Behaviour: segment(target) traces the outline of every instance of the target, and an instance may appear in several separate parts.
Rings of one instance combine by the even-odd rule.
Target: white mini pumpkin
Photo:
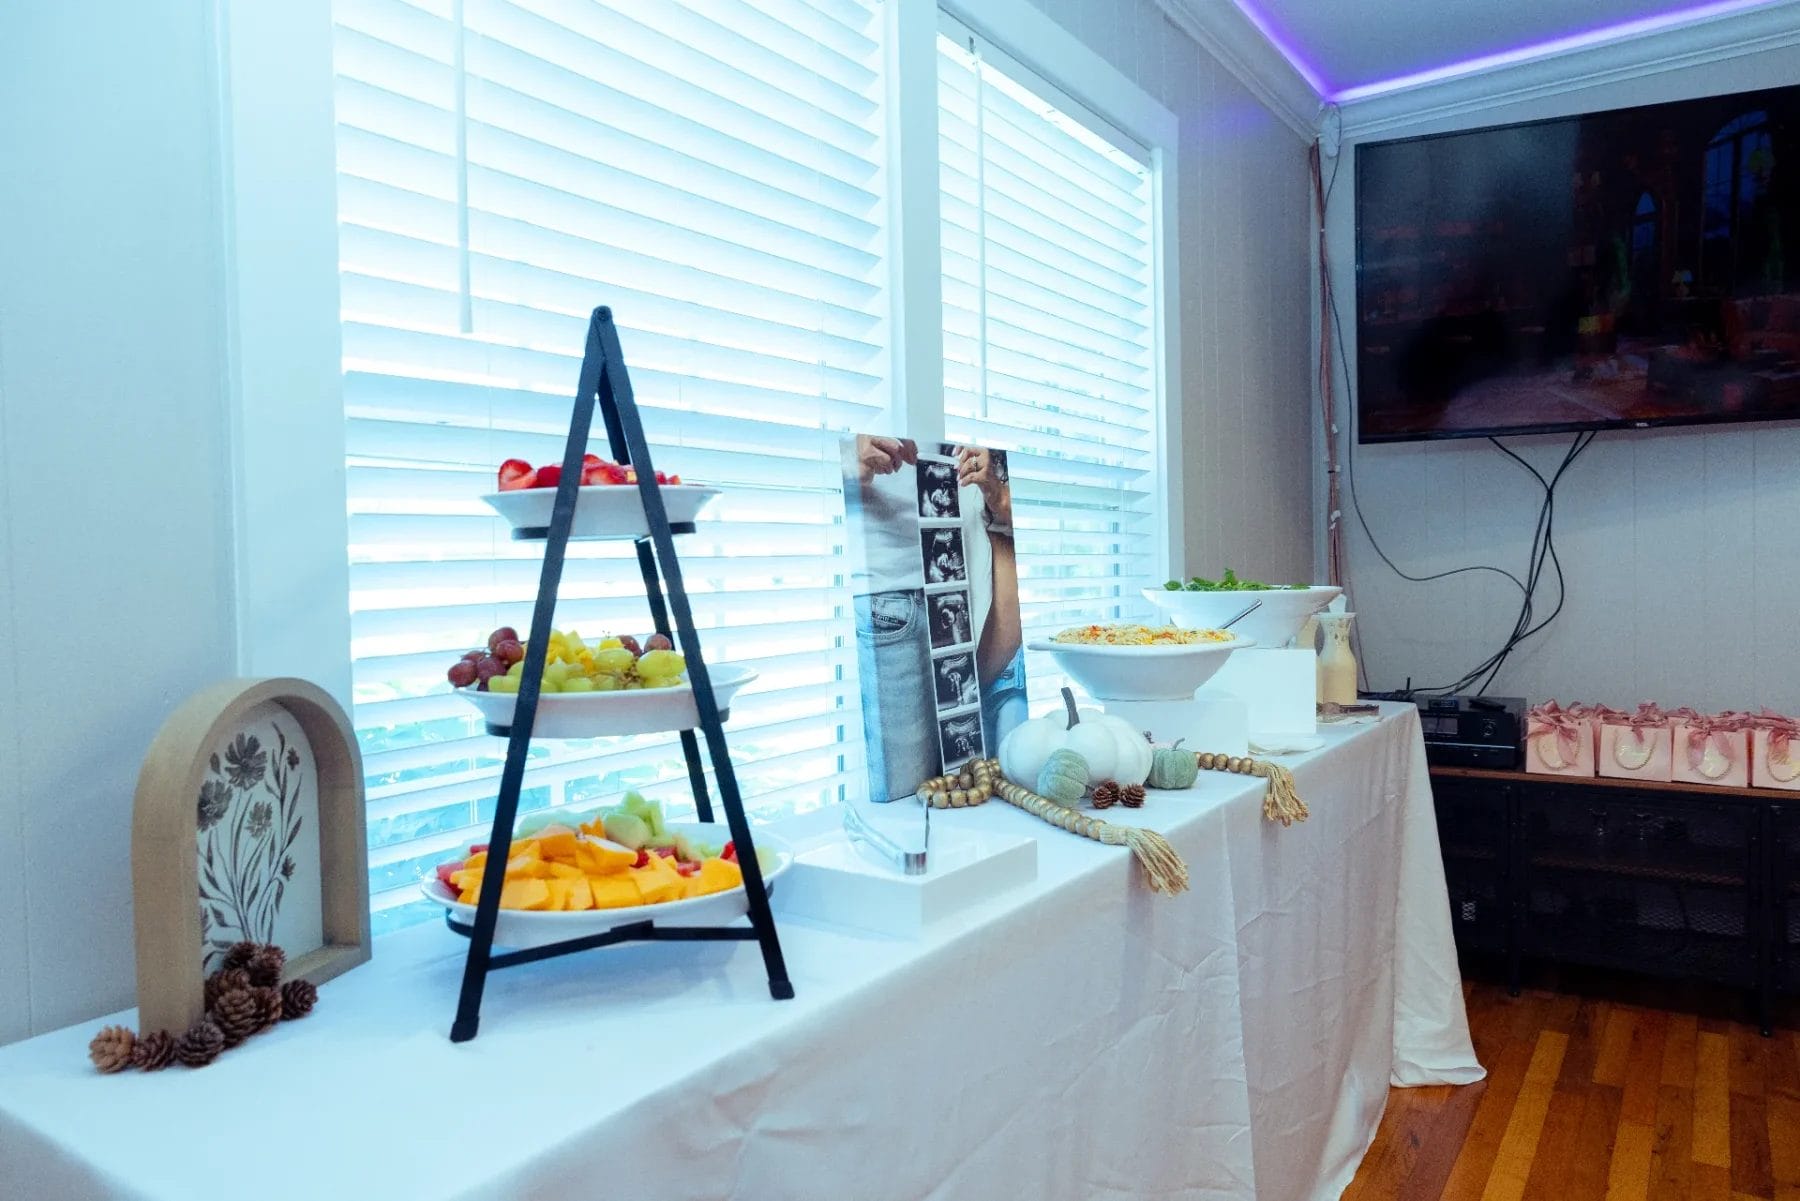
[[[1122,784],[1144,784],[1150,772],[1152,749],[1146,738],[1127,721],[1093,710],[1077,710],[1070,690],[1063,689],[1065,712],[1022,722],[1002,740],[998,755],[1003,775],[1013,783],[1028,789],[1035,788],[1038,776],[1049,756],[1058,749],[1070,749],[1088,764],[1090,785],[1109,780]]]

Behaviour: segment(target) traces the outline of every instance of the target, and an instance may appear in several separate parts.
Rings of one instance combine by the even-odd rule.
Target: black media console
[[[1438,766],[1430,769],[1453,924],[1459,949],[1504,956],[1508,986],[1517,993],[1523,959],[1596,966],[1672,978],[1693,979],[1747,990],[1766,1035],[1776,992],[1800,992],[1800,793],[1539,775],[1513,771]]]

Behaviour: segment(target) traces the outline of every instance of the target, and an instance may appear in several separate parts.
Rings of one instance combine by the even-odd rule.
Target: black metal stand
[[[634,538],[654,630],[675,637],[684,656],[698,716],[743,877],[751,927],[657,927],[652,920],[532,949],[495,954],[492,947],[505,871],[485,871],[473,926],[445,917],[450,927],[471,940],[451,1040],[459,1043],[476,1037],[487,974],[495,970],[626,941],[756,940],[760,945],[773,998],[793,998],[768,898],[722,727],[725,715],[717,708],[684,586],[672,534],[692,532],[692,524],[670,525],[609,308],[601,305],[592,315],[550,526],[541,530],[514,530],[515,539],[545,541],[544,560],[500,786],[488,853],[490,863],[506,863],[535,719],[554,612],[595,408],[599,408],[614,461],[635,467],[648,532]],[[679,732],[700,821],[714,820],[695,728]]]

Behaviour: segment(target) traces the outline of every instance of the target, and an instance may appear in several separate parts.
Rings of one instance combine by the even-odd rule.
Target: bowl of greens
[[[1340,587],[1299,584],[1272,584],[1239,578],[1229,567],[1218,581],[1196,577],[1185,582],[1172,580],[1160,588],[1144,588],[1143,595],[1178,626],[1193,628],[1217,628],[1256,601],[1260,606],[1231,626],[1231,631],[1249,637],[1262,647],[1285,647],[1299,632],[1309,617],[1319,612],[1343,592]]]

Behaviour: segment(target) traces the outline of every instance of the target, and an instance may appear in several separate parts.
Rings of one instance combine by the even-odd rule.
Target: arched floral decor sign
[[[134,808],[133,869],[140,1023],[147,1029],[187,1029],[203,1012],[203,978],[237,940],[276,943],[288,951],[287,979],[303,977],[317,984],[368,960],[370,935],[361,764],[349,722],[335,700],[316,686],[295,678],[226,681],[194,695],[164,724],[141,769]]]

